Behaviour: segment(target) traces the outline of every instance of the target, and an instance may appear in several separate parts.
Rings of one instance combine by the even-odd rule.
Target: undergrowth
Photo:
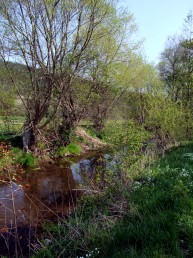
[[[94,137],[96,137],[100,139],[109,144],[113,144],[113,149],[118,148],[116,149],[120,149],[120,147],[126,146],[129,144],[127,143],[132,143],[134,145],[139,144],[137,145],[141,145],[144,141],[148,139],[149,135],[149,133],[143,129],[144,128],[138,126],[132,121],[131,120],[127,121],[113,121],[109,120],[105,125],[103,129],[100,132],[95,129],[91,126],[89,126],[85,127],[87,131],[87,133]],[[130,148],[134,147],[130,145]]]
[[[33,257],[103,257],[108,258],[112,257],[116,258],[120,257],[151,258],[193,257],[193,168],[193,143],[183,145],[168,152],[166,156],[150,168],[147,168],[133,176],[132,180],[126,180],[124,175],[120,176],[119,172],[111,174],[111,182],[106,188],[96,194],[87,195],[80,201],[76,211],[72,217],[67,221],[63,221],[58,225],[49,224],[45,227],[51,239],[51,244],[42,243],[42,249]]]

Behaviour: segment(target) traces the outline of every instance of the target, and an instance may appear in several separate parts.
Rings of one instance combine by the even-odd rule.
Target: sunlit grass
[[[7,132],[11,132],[16,133],[21,132],[25,118],[24,116],[0,116],[0,134],[7,133]]]
[[[167,155],[150,168],[146,169],[134,176],[132,186],[126,185],[124,181],[115,177],[115,181],[110,181],[110,187],[104,191],[102,195],[89,196],[82,201],[80,208],[76,213],[66,224],[58,226],[56,225],[50,229],[54,238],[52,244],[40,252],[41,255],[49,254],[51,256],[55,254],[59,255],[63,252],[63,257],[73,255],[73,257],[81,257],[89,254],[89,257],[140,258],[172,258],[193,257],[193,162],[192,158],[193,148],[193,144],[189,143],[170,150]],[[93,253],[96,247],[98,252]]]

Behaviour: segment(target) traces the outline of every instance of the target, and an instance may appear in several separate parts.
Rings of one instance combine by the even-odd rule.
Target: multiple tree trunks
[[[120,59],[125,60],[125,54],[122,54],[122,43],[125,48],[125,44],[126,34],[130,37],[133,33],[133,27],[134,23],[131,15],[124,12],[117,12],[113,1],[105,0],[100,0],[84,1],[80,0],[62,1],[43,1],[27,0],[9,1],[1,0],[0,20],[1,24],[0,39],[0,59],[3,60],[6,67],[15,91],[19,97],[29,122],[24,128],[23,137],[23,147],[26,151],[30,151],[34,149],[38,140],[38,131],[43,129],[55,118],[58,111],[63,114],[62,120],[62,125],[57,128],[64,145],[68,144],[70,132],[74,129],[79,120],[83,117],[85,111],[92,101],[97,105],[106,105],[108,98],[114,103],[116,96],[110,97],[112,93],[111,86],[117,83],[111,84],[112,78],[108,75],[110,68],[120,63]],[[10,58],[16,62],[23,65],[23,70],[17,74],[21,75],[16,78],[7,64]],[[95,127],[100,130],[102,126],[101,122],[97,122]],[[133,49],[129,45],[127,51]],[[66,115],[63,110],[67,110]]]

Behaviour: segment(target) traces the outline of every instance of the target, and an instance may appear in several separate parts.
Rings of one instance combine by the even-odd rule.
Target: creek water
[[[71,159],[71,161],[59,160],[53,164],[46,163],[37,168],[26,170],[22,182],[18,183],[15,182],[11,183],[5,183],[0,185],[0,228],[9,227],[9,228],[15,225],[20,226],[28,225],[32,226],[36,226],[47,219],[53,221],[57,220],[60,217],[67,217],[73,210],[76,205],[76,201],[84,192],[87,180],[95,180],[97,173],[100,174],[101,184],[104,170],[107,165],[109,156],[99,153],[92,153],[87,156]]]
[[[0,184],[0,256],[11,257],[31,257],[35,251],[37,246],[40,246],[38,239],[42,239],[43,230],[43,223],[47,221],[56,223],[61,222],[61,219],[68,219],[69,215],[74,211],[78,199],[84,194],[90,193],[90,185],[97,186],[97,189],[106,186],[107,179],[106,172],[119,168],[120,162],[123,158],[124,150],[118,152],[116,155],[103,153],[90,153],[86,156],[70,158],[67,160],[63,159],[59,159],[54,163],[44,163],[39,167],[31,169],[26,169],[21,182],[9,182]],[[19,256],[15,256],[17,252]],[[119,169],[117,171],[119,175]]]
[[[88,187],[88,182],[93,184],[97,178],[97,186],[102,188],[105,178],[105,171],[110,168],[111,172],[114,168],[114,165],[118,164],[122,158],[122,150],[124,153],[124,148],[115,155],[105,153],[91,152],[83,156],[77,157],[73,157],[66,159],[59,159],[54,163],[44,163],[39,167],[32,169],[27,169],[25,174],[24,174],[22,182],[18,183],[14,182],[12,184],[8,183],[0,184],[0,234],[1,232],[1,228],[14,225],[21,226],[25,225],[36,226],[40,224],[47,219],[55,221],[59,218],[67,218],[76,206],[77,199],[85,192],[84,189]],[[143,151],[149,155],[154,152],[156,140],[147,141]]]
[[[0,256],[11,257],[32,257],[34,250],[39,245],[38,238],[42,233],[42,226],[45,221],[52,222],[59,222],[59,219],[67,219],[76,206],[76,201],[83,194],[88,193],[89,183],[97,184],[99,187],[103,185],[105,172],[114,162],[111,155],[100,153],[90,153],[86,156],[72,158],[67,160],[61,159],[57,160],[56,163],[44,163],[39,167],[32,169],[27,169],[24,174],[21,182],[9,182],[0,184]]]
[[[16,255],[16,251],[22,257],[30,257],[34,252],[34,246],[39,245],[37,236],[42,235],[42,226],[45,221],[59,222],[61,218],[67,219],[76,206],[76,201],[85,193],[89,193],[88,189],[90,184],[97,185],[97,187],[104,187],[106,178],[105,175],[108,170],[113,171],[115,167],[119,166],[122,158],[122,151],[115,155],[100,153],[90,153],[86,156],[71,158],[67,160],[63,159],[59,159],[54,163],[45,163],[38,167],[31,169],[27,169],[24,174],[21,182],[5,183],[0,183],[0,257],[21,257]]]

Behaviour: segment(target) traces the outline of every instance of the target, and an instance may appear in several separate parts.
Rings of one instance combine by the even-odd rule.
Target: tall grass
[[[81,200],[80,205],[75,213],[67,222],[61,221],[60,225],[51,225],[47,228],[51,237],[51,244],[46,246],[34,257],[103,257],[108,258],[112,257],[116,258],[120,257],[151,258],[193,257],[193,143],[183,145],[168,152],[165,158],[162,159],[153,166],[134,175],[132,180],[127,180],[118,173],[111,177],[111,181],[108,188],[97,194],[87,196]]]
[[[111,233],[105,240],[105,244],[100,243],[101,249],[101,253],[105,257],[183,257],[193,257],[193,182],[193,155],[193,144],[188,144],[172,150],[151,169],[144,170],[141,175],[136,177],[133,183],[132,192],[128,201],[134,209],[129,211],[127,215],[112,228]]]

